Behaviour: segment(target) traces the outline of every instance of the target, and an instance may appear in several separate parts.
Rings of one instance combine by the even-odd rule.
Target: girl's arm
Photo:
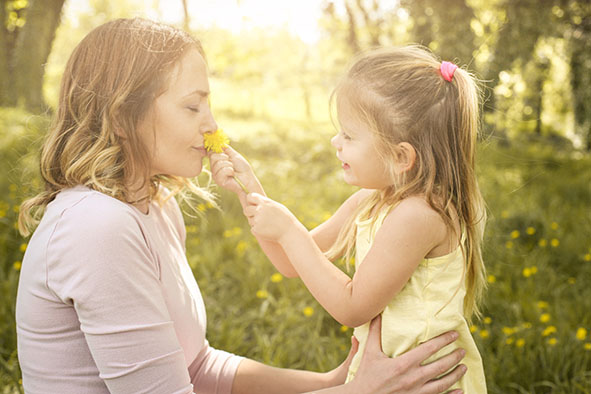
[[[249,205],[246,212],[254,234],[265,239],[276,241],[280,244],[306,286],[319,303],[338,321],[345,325],[355,327],[369,321],[381,312],[392,298],[400,291],[424,256],[445,239],[445,225],[439,215],[429,207],[425,201],[419,198],[408,198],[396,206],[387,216],[377,233],[372,247],[352,278],[328,261],[303,225],[282,205],[258,194],[248,194]]]
[[[210,160],[212,175],[217,184],[237,194],[243,208],[247,208],[246,194],[233,177],[238,177],[250,193],[257,193],[266,197],[263,187],[253,171],[250,165],[240,154],[230,147],[226,147],[223,154],[210,154]],[[332,217],[311,231],[310,234],[314,241],[323,252],[329,249],[335,241],[339,231],[347,219],[354,211],[359,203],[372,192],[368,190],[360,190],[348,198],[335,213]],[[283,249],[275,240],[266,239],[259,236],[255,233],[254,235],[264,253],[281,274],[287,277],[298,277],[297,273]]]

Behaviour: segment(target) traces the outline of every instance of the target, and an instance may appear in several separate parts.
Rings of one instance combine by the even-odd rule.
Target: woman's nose
[[[208,112],[202,124],[201,123],[200,131],[202,134],[215,132],[218,128],[218,126],[215,120],[211,111],[212,110],[208,110]]]

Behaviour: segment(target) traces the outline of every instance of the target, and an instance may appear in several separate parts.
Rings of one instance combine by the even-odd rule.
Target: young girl
[[[202,171],[204,135],[218,129],[208,103],[209,85],[205,55],[200,42],[179,29],[143,19],[118,19],[93,29],[75,48],[64,71],[56,116],[41,153],[41,172],[46,190],[21,205],[19,224],[24,236],[34,230],[24,257],[19,281],[16,308],[19,365],[22,370],[24,391],[29,394],[42,393],[266,393],[314,391],[332,393],[406,392],[419,389],[427,393],[438,393],[449,387],[463,373],[460,367],[434,383],[429,381],[459,361],[460,351],[437,362],[437,368],[419,366],[426,357],[453,340],[453,336],[443,335],[413,354],[387,360],[376,346],[369,346],[357,378],[344,386],[347,362],[330,372],[322,373],[275,368],[210,347],[206,338],[206,311],[201,294],[185,255],[185,225],[173,193],[183,189],[210,200],[210,194],[190,181]],[[420,378],[413,381],[401,377],[414,375]],[[256,184],[245,184],[256,191]]]
[[[456,345],[465,349],[468,372],[458,386],[466,393],[481,394],[486,392],[482,361],[465,320],[478,313],[478,304],[485,282],[485,270],[481,257],[481,243],[485,218],[484,206],[475,175],[475,154],[479,104],[476,84],[467,72],[448,62],[438,62],[430,52],[418,46],[372,50],[358,59],[335,90],[335,95],[340,131],[331,141],[341,162],[345,181],[361,188],[346,201],[330,219],[310,232],[283,206],[259,194],[249,193],[245,212],[253,232],[262,243],[263,249],[276,267],[287,276],[299,276],[320,304],[340,323],[355,327],[355,336],[364,348],[368,331],[368,321],[382,313],[382,344],[386,355],[398,355],[451,328],[460,332],[460,339]],[[219,182],[229,182],[221,174],[243,177],[245,182],[253,175],[235,165],[236,159],[214,161],[213,168]],[[329,261],[341,256],[352,257],[354,252],[356,271],[351,279]],[[355,376],[360,359],[355,357],[349,371],[348,380]]]

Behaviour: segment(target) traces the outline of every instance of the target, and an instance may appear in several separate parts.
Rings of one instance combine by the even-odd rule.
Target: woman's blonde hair
[[[478,187],[475,171],[475,153],[479,122],[480,94],[475,79],[465,70],[457,68],[451,82],[445,81],[440,72],[440,63],[429,50],[417,45],[403,47],[374,49],[358,57],[333,93],[331,103],[341,99],[346,100],[352,110],[375,134],[376,147],[391,176],[392,184],[385,189],[377,191],[365,200],[341,231],[335,244],[326,254],[332,259],[345,255],[348,260],[353,255],[356,233],[354,220],[358,217],[367,217],[410,196],[417,195],[423,196],[432,208],[439,213],[451,233],[456,234],[454,219],[456,214],[466,239],[462,246],[466,262],[466,296],[464,302],[464,313],[467,318],[480,313],[478,306],[487,282],[481,252],[481,246],[486,218],[484,202]],[[398,176],[394,170],[400,142],[408,142],[416,151],[416,161],[411,169]]]
[[[130,179],[144,179],[143,188],[148,182],[150,193],[149,198],[159,200],[159,185],[163,184],[170,188],[173,195],[179,193],[183,199],[189,200],[192,194],[212,202],[212,196],[207,190],[198,186],[195,181],[180,177],[161,175],[149,177],[150,161],[149,152],[137,131],[137,124],[147,113],[155,99],[165,91],[171,71],[188,49],[195,48],[206,58],[200,42],[183,31],[167,25],[139,18],[113,20],[94,29],[77,45],[69,59],[62,78],[57,109],[41,152],[40,169],[46,190],[22,203],[19,216],[19,231],[25,236],[29,235],[38,223],[47,206],[62,189],[83,185],[128,203],[131,193],[128,183]]]

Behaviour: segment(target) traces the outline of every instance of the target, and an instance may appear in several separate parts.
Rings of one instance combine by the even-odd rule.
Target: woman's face
[[[184,177],[195,177],[202,171],[202,159],[206,156],[206,151],[203,145],[203,134],[216,131],[217,125],[210,110],[208,98],[210,92],[205,61],[197,49],[192,48],[182,57],[171,73],[166,91],[157,97],[147,115],[138,126],[138,130],[151,154],[151,163],[150,176],[163,174]]]

